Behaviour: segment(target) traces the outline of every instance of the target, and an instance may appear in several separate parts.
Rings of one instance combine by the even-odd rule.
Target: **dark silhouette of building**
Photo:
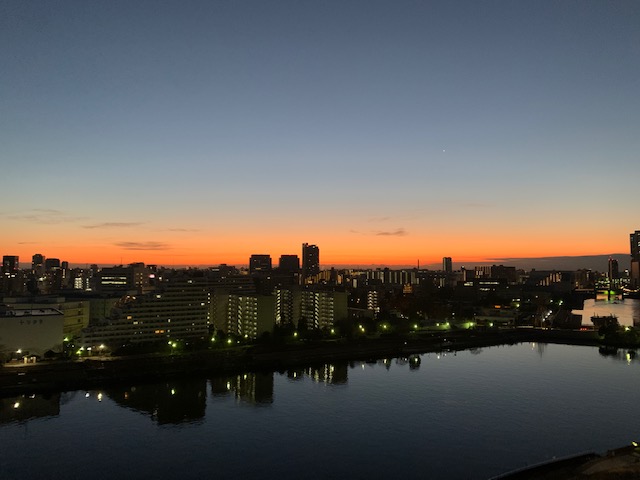
[[[318,246],[314,245],[310,245],[306,243],[302,243],[302,274],[305,278],[313,275],[317,275],[320,271],[319,254],[319,250]]]
[[[45,267],[44,269],[45,256],[41,254],[34,254],[32,257],[32,272],[37,275],[41,275],[44,273]]]
[[[299,273],[300,269],[300,258],[296,255],[281,255],[279,259],[279,270],[284,273]]]
[[[114,295],[118,296],[130,291],[134,291],[140,293],[150,290],[149,275],[151,270],[142,263],[134,263],[127,266],[118,266],[102,268],[98,275],[97,289],[99,293],[107,295]]]
[[[60,260],[57,258],[47,258],[44,263],[45,269],[48,273],[49,272],[55,269],[60,268],[61,264]]]
[[[635,232],[630,234],[631,271],[630,276],[632,288],[636,288],[640,287],[640,230],[636,230]]]
[[[450,257],[443,257],[443,266],[442,268],[445,273],[452,273],[452,258]]]
[[[19,269],[19,256],[11,255],[3,255],[2,270],[2,274],[9,274],[17,272]]]
[[[619,270],[618,261],[612,258],[609,258],[608,265],[608,278],[611,280],[619,279]]]
[[[259,273],[257,272],[267,273],[271,272],[272,268],[272,261],[270,255],[266,254],[253,254],[250,258],[249,263],[249,267],[250,273]]]

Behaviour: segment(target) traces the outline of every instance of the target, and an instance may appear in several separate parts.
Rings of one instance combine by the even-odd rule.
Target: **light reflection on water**
[[[582,315],[582,324],[592,326],[591,316],[606,316],[613,315],[618,317],[619,324],[623,326],[640,326],[640,300],[636,299],[625,299],[617,298],[608,299],[605,297],[598,297],[598,299],[588,299],[584,301],[584,305],[582,310],[573,310],[573,314]]]
[[[627,420],[640,414],[640,406],[632,398],[640,385],[639,360],[623,349],[612,355],[594,348],[530,343],[457,352],[432,353],[404,358],[322,365],[279,373],[252,373],[212,378],[195,378],[95,391],[0,399],[0,430],[3,440],[0,456],[2,478],[128,477],[151,478],[240,475],[244,478],[374,478],[418,475],[425,478],[484,478],[533,463],[586,450],[604,451],[638,439],[633,423]]]

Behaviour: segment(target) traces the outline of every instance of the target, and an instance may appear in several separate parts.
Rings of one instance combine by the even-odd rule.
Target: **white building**
[[[16,308],[4,305],[0,307],[0,355],[6,358],[13,355],[41,355],[50,350],[56,352],[62,352],[64,324],[64,314],[58,309],[46,307],[40,308]]]

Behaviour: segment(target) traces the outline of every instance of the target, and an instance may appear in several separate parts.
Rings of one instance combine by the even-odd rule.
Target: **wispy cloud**
[[[5,213],[1,215],[11,220],[31,222],[43,224],[53,224],[77,222],[86,219],[86,217],[71,216],[62,211],[54,209],[37,208],[11,213]]]
[[[104,222],[96,224],[88,225],[83,225],[82,228],[89,229],[97,229],[120,228],[128,228],[142,225],[142,222]]]
[[[377,236],[406,236],[407,232],[403,229],[405,228],[400,228],[393,231],[379,231],[374,234]]]
[[[172,247],[166,243],[151,241],[145,242],[116,242],[115,245],[121,248],[128,250],[155,250],[153,251],[162,250],[168,250]]]

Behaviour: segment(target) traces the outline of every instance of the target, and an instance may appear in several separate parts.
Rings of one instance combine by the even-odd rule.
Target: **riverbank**
[[[43,362],[35,364],[6,364],[0,368],[0,396],[53,391],[63,391],[97,388],[120,383],[141,382],[150,382],[162,379],[205,374],[209,375],[232,374],[250,371],[278,371],[324,363],[403,357],[414,354],[443,351],[454,351],[525,342],[556,343],[575,345],[602,346],[601,340],[595,332],[528,329],[506,329],[473,332],[465,331],[425,335],[412,335],[371,339],[328,341],[279,345],[269,344],[225,348],[175,354],[151,354],[121,357],[93,357],[77,360]]]
[[[495,477],[489,480],[573,480],[588,479],[592,480],[629,479],[636,479],[640,477],[640,450],[635,444],[608,451],[602,455],[591,452],[551,461]]]

